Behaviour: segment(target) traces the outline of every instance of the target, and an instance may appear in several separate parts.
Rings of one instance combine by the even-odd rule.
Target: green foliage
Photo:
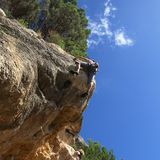
[[[87,46],[87,40],[90,33],[90,29],[87,29],[88,23],[88,21],[86,17],[85,12],[83,9],[78,9],[77,2],[77,0],[52,0],[51,2],[50,0],[49,10],[49,14],[47,18],[44,26],[42,29],[42,34],[46,40],[50,35],[51,31],[56,31],[62,38],[64,42],[64,49],[71,54],[76,55],[86,56]]]
[[[13,17],[15,17],[17,19],[23,19],[29,23],[33,22],[33,20],[34,22],[36,18],[39,10],[38,0],[29,0],[25,1],[19,0],[12,0],[11,3],[11,10]]]
[[[39,7],[38,0],[29,0],[25,1],[21,0],[0,0],[0,6],[2,3],[2,9],[4,9],[8,14],[6,15],[8,15],[12,18],[19,19],[23,19],[27,24],[31,23],[36,20],[38,12],[39,12]]]
[[[82,159],[83,160],[116,160],[115,156],[114,155],[112,150],[110,151],[106,151],[108,150],[104,147],[101,147],[101,145],[99,143],[91,141],[90,139],[89,141],[89,145],[88,147],[84,146],[83,149],[85,153],[85,154]]]
[[[38,3],[38,0],[29,0],[25,1],[21,0],[0,0],[0,5],[7,13],[10,17],[14,18],[19,20],[22,25],[27,26],[29,27],[34,21],[34,26],[36,23],[38,27],[34,30],[40,31],[43,38],[47,41],[55,43],[59,45],[70,54],[80,56],[86,56],[87,54],[87,40],[90,33],[90,30],[86,27],[88,27],[88,21],[86,17],[84,9],[79,9],[78,6],[78,0],[45,0],[45,2],[41,4]],[[39,15],[39,19],[37,19],[38,17],[38,12],[39,14],[41,10],[43,13],[44,18],[40,19],[40,13]]]
[[[8,16],[9,14],[10,16],[9,8],[10,4],[10,0],[0,0],[0,8],[2,8]]]
[[[56,32],[53,33],[49,35],[51,36],[47,37],[47,41],[50,42],[54,43],[58,45],[62,48],[64,49],[64,42],[62,37]]]
[[[18,21],[25,27],[27,28],[28,26],[28,22],[23,19],[19,19]]]
[[[70,3],[76,6],[78,5],[78,1],[76,0],[63,0],[64,3]]]

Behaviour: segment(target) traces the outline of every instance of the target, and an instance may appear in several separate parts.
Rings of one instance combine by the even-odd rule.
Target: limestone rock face
[[[11,20],[1,16],[0,21],[0,160],[78,160],[78,151],[76,151],[71,147],[75,142],[76,137],[80,131],[82,122],[82,114],[93,92],[95,85],[95,81],[88,87],[87,82],[88,77],[85,71],[81,70],[78,76],[71,74],[69,71],[71,67],[75,67],[74,57],[68,54],[56,45],[54,44],[48,43],[38,37],[34,32],[23,27],[15,20]],[[89,91],[88,95],[82,97],[82,95]]]

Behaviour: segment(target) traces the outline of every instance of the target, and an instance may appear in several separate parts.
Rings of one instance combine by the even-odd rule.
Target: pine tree
[[[89,142],[89,146],[84,146],[83,149],[85,153],[85,154],[82,159],[83,160],[116,160],[115,156],[114,155],[112,150],[110,151],[106,151],[108,150],[104,147],[101,147],[101,145],[99,143],[91,141],[90,139]]]
[[[21,0],[0,0],[0,4],[5,11],[8,11],[7,14],[10,17],[17,19],[24,25],[37,31],[41,33],[43,38],[47,41],[49,42],[53,42],[61,46],[65,50],[71,54],[75,55],[86,56],[87,48],[87,40],[90,33],[90,30],[86,27],[88,27],[88,21],[86,17],[85,12],[83,9],[79,9],[78,6],[78,0],[29,0],[25,1]]]
[[[39,10],[39,7],[38,0],[29,0],[25,1],[21,0],[0,0],[0,5],[2,8],[3,9],[8,13],[8,16],[16,19],[22,19],[29,24],[36,20]]]
[[[54,40],[50,38],[52,34],[56,33],[55,32],[59,34],[59,38],[60,36],[64,42],[64,49],[68,52],[75,55],[81,55],[85,56],[86,55],[87,47],[87,40],[90,33],[90,31],[87,27],[88,25],[88,21],[86,17],[85,12],[83,9],[78,9],[77,2],[77,0],[52,0],[50,3],[49,11],[49,15],[42,29],[42,32],[44,37],[47,41],[51,41]]]

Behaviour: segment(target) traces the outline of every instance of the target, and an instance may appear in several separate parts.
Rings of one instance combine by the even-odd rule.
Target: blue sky
[[[118,160],[123,157],[126,160],[160,160],[160,76],[160,17],[160,0],[154,0],[150,1],[142,0],[124,0],[109,0],[79,0],[79,5],[85,8],[90,22],[89,26],[92,30],[92,34],[89,40],[89,56],[99,62],[100,66],[100,70],[97,76],[97,85],[94,96],[93,96],[85,113],[83,127],[81,134],[86,140],[90,138],[96,141],[98,141],[109,149],[113,149]]]

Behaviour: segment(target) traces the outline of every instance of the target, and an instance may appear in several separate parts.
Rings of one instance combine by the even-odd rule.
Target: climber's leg
[[[95,73],[94,72],[90,72],[89,74],[88,72],[88,80],[87,84],[90,85],[93,80],[95,76]]]

